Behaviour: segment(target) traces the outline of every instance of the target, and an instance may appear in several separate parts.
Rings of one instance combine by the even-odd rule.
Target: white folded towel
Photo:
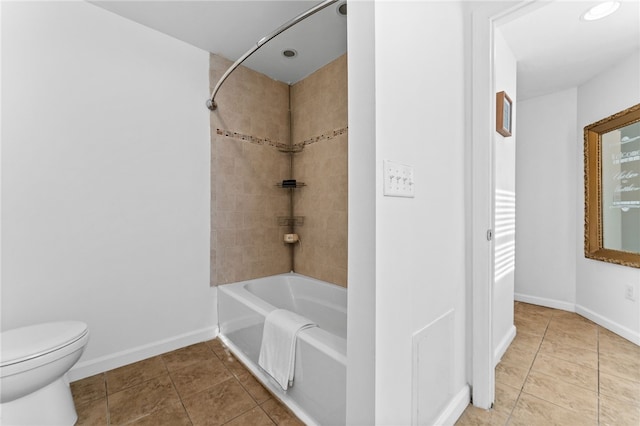
[[[263,331],[261,348],[259,358],[259,365],[277,381],[284,390],[291,386],[293,380],[295,365],[295,355],[296,339],[299,332],[303,330],[317,325],[310,320],[293,312],[283,309],[276,309],[268,314],[265,320]]]

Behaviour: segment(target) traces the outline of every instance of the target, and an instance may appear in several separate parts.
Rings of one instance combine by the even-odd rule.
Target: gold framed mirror
[[[620,112],[584,127],[585,201],[585,257],[602,261],[633,267],[640,268],[640,103]]]

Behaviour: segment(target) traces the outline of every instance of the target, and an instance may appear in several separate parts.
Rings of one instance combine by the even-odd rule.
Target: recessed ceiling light
[[[583,20],[590,21],[598,20],[610,15],[616,11],[620,6],[620,1],[608,1],[599,4],[593,7],[586,12],[582,17]]]
[[[293,49],[286,49],[282,51],[282,55],[287,58],[294,58],[296,55],[297,57],[297,51]]]

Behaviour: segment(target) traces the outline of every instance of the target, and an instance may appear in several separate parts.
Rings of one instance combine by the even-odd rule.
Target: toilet
[[[10,330],[0,333],[0,425],[61,425],[70,426],[75,424],[77,416],[68,380],[66,374],[81,356],[89,338],[88,326],[84,323],[76,321],[63,321],[33,325]]]

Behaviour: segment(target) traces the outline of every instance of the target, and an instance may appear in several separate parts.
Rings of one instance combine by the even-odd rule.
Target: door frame
[[[495,366],[493,342],[493,300],[494,270],[494,249],[493,238],[488,236],[488,232],[493,233],[495,221],[495,194],[494,123],[495,100],[494,37],[496,26],[517,18],[545,5],[546,0],[521,0],[515,3],[505,2],[478,3],[471,6],[470,21],[470,56],[467,78],[470,87],[469,96],[469,128],[467,148],[469,177],[467,182],[469,207],[467,214],[468,237],[470,242],[469,265],[469,305],[470,319],[467,323],[468,363],[470,371],[471,396],[473,405],[485,409],[492,408],[495,397]]]

